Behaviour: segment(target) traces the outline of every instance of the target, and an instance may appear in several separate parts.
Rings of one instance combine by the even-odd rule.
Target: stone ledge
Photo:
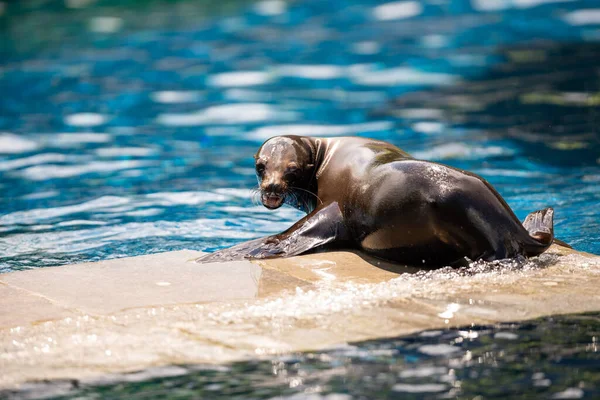
[[[0,296],[1,302],[0,311],[0,327],[11,327],[30,324],[36,322],[41,322],[79,316],[84,315],[76,309],[71,309],[58,304],[46,298],[38,293],[34,293],[15,287],[5,284],[0,281]]]
[[[0,282],[13,288],[21,289],[23,293],[35,293],[42,298],[52,299],[53,309],[77,310],[88,315],[106,315],[130,308],[158,306],[187,303],[198,303],[256,298],[261,272],[261,268],[247,261],[229,262],[224,265],[214,264],[196,264],[189,261],[200,256],[202,252],[188,251],[173,252],[50,268],[37,269],[0,275]],[[29,322],[35,322],[38,316],[32,315]]]
[[[183,251],[0,275],[0,371],[0,387],[13,388],[24,382],[52,379],[82,379],[170,364],[218,363],[284,352],[317,349],[353,341],[394,336],[427,329],[527,319],[546,315],[600,310],[600,257],[553,246],[549,252],[526,264],[480,265],[458,270],[447,269],[427,271],[393,265],[353,253],[335,252],[256,262],[198,264],[188,261],[199,256],[199,252]]]

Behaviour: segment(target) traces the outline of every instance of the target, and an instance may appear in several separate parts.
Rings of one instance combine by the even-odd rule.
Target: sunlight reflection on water
[[[290,208],[271,213],[253,204],[249,191],[255,186],[252,156],[262,141],[278,133],[320,136],[361,135],[387,140],[420,157],[479,172],[500,190],[520,218],[538,207],[556,206],[556,235],[582,250],[600,252],[597,204],[600,198],[596,177],[600,175],[597,158],[597,125],[591,110],[599,84],[585,69],[590,60],[581,55],[552,59],[554,49],[530,42],[533,36],[577,50],[573,42],[592,47],[598,40],[595,2],[586,0],[568,2],[480,0],[468,2],[351,2],[344,8],[317,1],[285,2],[274,0],[261,2],[223,17],[194,18],[206,14],[201,5],[186,1],[177,7],[152,6],[157,19],[139,20],[137,11],[123,6],[117,17],[85,2],[66,2],[74,14],[55,13],[51,5],[32,14],[21,14],[5,33],[11,39],[0,77],[0,89],[13,95],[0,98],[0,189],[1,271],[107,258],[120,254],[134,255],[182,248],[213,250],[250,238],[281,231],[301,216]],[[518,109],[530,109],[525,115],[502,115],[500,102],[513,95],[522,100]],[[546,91],[528,87],[527,71],[541,74],[533,82],[545,82]],[[57,22],[46,36],[40,33],[41,19]],[[544,68],[554,62],[562,75],[546,75]],[[581,78],[554,85],[555,80],[580,74]],[[19,5],[9,4],[4,13],[20,12]],[[549,112],[534,107],[557,106]],[[576,54],[594,54],[591,47]],[[559,116],[548,123],[541,116]]]

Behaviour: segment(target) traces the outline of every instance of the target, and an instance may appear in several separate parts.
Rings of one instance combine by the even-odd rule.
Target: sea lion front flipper
[[[228,248],[204,255],[194,261],[200,263],[235,261],[246,259],[260,259],[291,256],[300,254],[344,237],[345,233],[342,214],[336,201],[325,207],[318,208],[296,223],[286,231],[280,234],[247,241]]]
[[[345,236],[345,226],[343,220],[343,216],[337,202],[334,202],[324,207],[316,209],[311,213],[299,221],[284,233],[270,237],[260,246],[250,252],[248,258],[259,259],[279,257],[288,257],[298,255],[319,247],[331,242],[336,241],[343,240]]]
[[[269,237],[264,237],[240,243],[231,247],[219,250],[212,253],[205,254],[195,260],[195,262],[200,263],[222,262],[233,261],[238,261],[246,259],[251,251],[261,247]]]

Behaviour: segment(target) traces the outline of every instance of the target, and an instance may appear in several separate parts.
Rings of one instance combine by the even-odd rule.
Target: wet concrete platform
[[[24,383],[52,379],[94,380],[111,373],[125,372],[172,364],[219,363],[286,352],[318,349],[360,340],[394,336],[422,330],[527,319],[546,315],[600,310],[600,257],[555,246],[538,258],[525,262],[483,263],[460,269],[447,268],[429,271],[395,265],[349,252],[336,252],[265,261],[199,264],[192,261],[202,253],[191,251],[181,251],[83,264],[2,274],[0,279],[0,388],[17,388]]]
[[[19,290],[27,299],[36,297],[47,301],[46,307],[53,312],[82,313],[89,315],[105,315],[130,308],[187,303],[197,303],[256,298],[257,294],[262,268],[249,262],[231,262],[224,266],[217,264],[198,264],[191,262],[202,253],[190,251],[179,251],[166,253],[60,267],[38,269],[0,275],[0,281],[10,290]],[[43,318],[43,315],[24,315],[17,318],[31,322],[52,318]],[[11,321],[7,319],[9,326]]]

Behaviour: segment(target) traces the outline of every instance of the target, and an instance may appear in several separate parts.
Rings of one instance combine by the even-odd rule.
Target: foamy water
[[[268,321],[278,326],[300,320],[313,321],[327,315],[339,313],[358,314],[365,310],[380,307],[390,302],[402,302],[402,299],[429,298],[448,294],[448,286],[440,283],[445,282],[456,282],[457,286],[465,285],[469,287],[479,282],[487,286],[516,282],[527,273],[545,268],[556,263],[559,257],[553,255],[542,255],[536,259],[502,260],[491,262],[475,262],[464,268],[456,269],[450,267],[413,273],[406,273],[385,282],[364,284],[353,282],[339,282],[335,277],[335,263],[318,266],[313,263],[308,265],[320,278],[312,289],[307,290],[297,287],[294,292],[284,296],[255,302],[243,308],[225,306],[217,312],[211,305],[209,317],[220,324],[249,324]],[[438,315],[441,321],[450,321],[461,314],[461,305],[448,302]],[[599,268],[599,261],[579,256],[569,256],[569,262],[576,268]],[[420,349],[424,354],[439,355],[454,352],[454,348],[446,346],[433,347]]]

